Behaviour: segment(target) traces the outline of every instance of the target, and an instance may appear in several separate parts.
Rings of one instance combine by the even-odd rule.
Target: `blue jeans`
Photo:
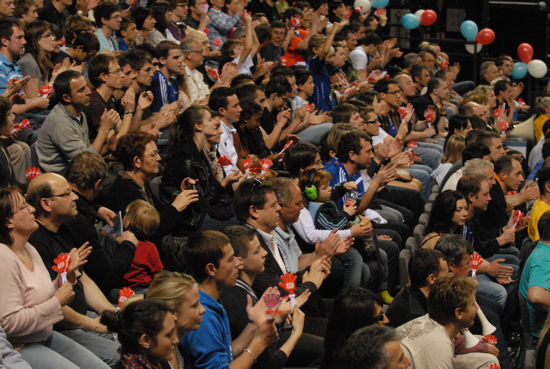
[[[434,171],[439,165],[441,160],[442,154],[442,148],[440,145],[436,144],[422,142],[418,142],[418,146],[414,150],[415,153],[419,155],[422,160],[421,164],[425,165],[429,167]]]
[[[45,342],[25,344],[19,352],[23,357],[33,368],[48,369],[109,369],[111,368],[90,351],[69,338],[54,330],[50,336]]]
[[[504,309],[507,297],[507,288],[495,281],[491,276],[485,274],[481,274],[476,277],[479,281],[478,292],[496,302]],[[504,261],[500,264],[512,267],[514,269],[514,273],[512,274],[511,279],[517,282],[519,267],[519,260],[516,256],[507,254],[496,254],[484,260],[491,262],[498,259],[504,259]]]
[[[413,164],[408,170],[411,175],[422,183],[422,199],[427,202],[431,193],[432,189],[432,176],[431,178],[432,169],[424,165],[417,164]]]
[[[301,131],[296,134],[300,139],[300,140],[304,142],[311,143],[317,146],[320,145],[322,137],[328,132],[329,132],[333,125],[333,123],[323,123],[317,125],[311,126]]]
[[[120,353],[117,351],[120,345],[113,340],[113,333],[101,334],[81,329],[73,329],[71,330],[67,330],[60,332],[92,352],[112,368],[116,366],[120,360]]]
[[[344,264],[344,275],[343,288],[349,287],[366,286],[370,278],[370,272],[368,266],[364,263],[361,255],[356,249],[352,247],[346,253],[335,256]]]

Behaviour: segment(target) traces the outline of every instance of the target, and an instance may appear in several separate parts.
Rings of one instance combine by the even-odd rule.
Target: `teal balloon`
[[[420,25],[420,20],[416,15],[409,13],[407,13],[402,17],[401,22],[404,27],[409,30],[415,29],[419,27]]]
[[[515,79],[522,79],[527,75],[528,71],[527,64],[526,64],[522,62],[515,62],[513,68],[512,77]]]
[[[473,41],[475,40],[478,33],[478,27],[476,23],[470,20],[465,20],[461,25],[460,29],[463,36],[465,38],[469,41]]]
[[[389,0],[372,0],[372,7],[377,8],[385,8],[388,6],[389,2]]]

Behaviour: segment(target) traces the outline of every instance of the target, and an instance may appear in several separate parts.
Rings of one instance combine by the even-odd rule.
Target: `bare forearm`
[[[251,368],[254,363],[255,359],[249,352],[243,352],[229,365],[230,369],[247,369]],[[247,348],[252,352],[253,352],[256,358],[264,351],[267,346],[261,339],[255,337],[250,343]]]
[[[360,214],[364,212],[368,207],[374,196],[379,186],[378,182],[374,180],[371,180],[369,187],[367,191],[362,197],[359,205],[357,208],[357,213]]]
[[[240,355],[252,340],[256,332],[256,327],[253,323],[249,323],[237,338],[232,342],[233,352],[235,356]]]
[[[84,273],[83,273],[80,279],[84,289],[84,292],[87,305],[93,310],[98,313],[101,313],[106,310],[111,311],[115,310],[114,306],[109,302],[103,293],[99,288],[95,282]]]
[[[280,350],[284,352],[287,357],[288,358],[294,349],[302,334],[298,334],[293,332],[287,340],[280,348]]]
[[[98,133],[92,145],[97,151],[97,152],[101,154],[104,148],[104,145],[108,135],[109,132],[110,131],[100,126]]]
[[[125,135],[130,132],[132,125],[133,118],[133,114],[129,113],[128,114],[124,114],[121,124],[120,128],[117,133],[117,138],[119,138]]]

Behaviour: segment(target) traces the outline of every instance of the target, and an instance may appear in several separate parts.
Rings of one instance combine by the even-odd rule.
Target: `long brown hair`
[[[44,82],[47,82],[54,67],[50,53],[48,53],[41,49],[38,42],[41,38],[43,33],[48,31],[53,32],[48,21],[36,20],[25,26],[26,51],[32,55],[39,66],[42,76]]]

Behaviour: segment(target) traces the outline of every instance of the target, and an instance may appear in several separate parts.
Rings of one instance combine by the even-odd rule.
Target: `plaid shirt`
[[[228,37],[229,32],[241,21],[241,17],[237,14],[230,16],[223,12],[215,9],[211,9],[208,13],[209,19],[210,17],[210,22],[207,28],[209,32],[208,35],[209,41],[213,50],[219,50]],[[215,42],[214,39],[219,39],[219,42]]]

